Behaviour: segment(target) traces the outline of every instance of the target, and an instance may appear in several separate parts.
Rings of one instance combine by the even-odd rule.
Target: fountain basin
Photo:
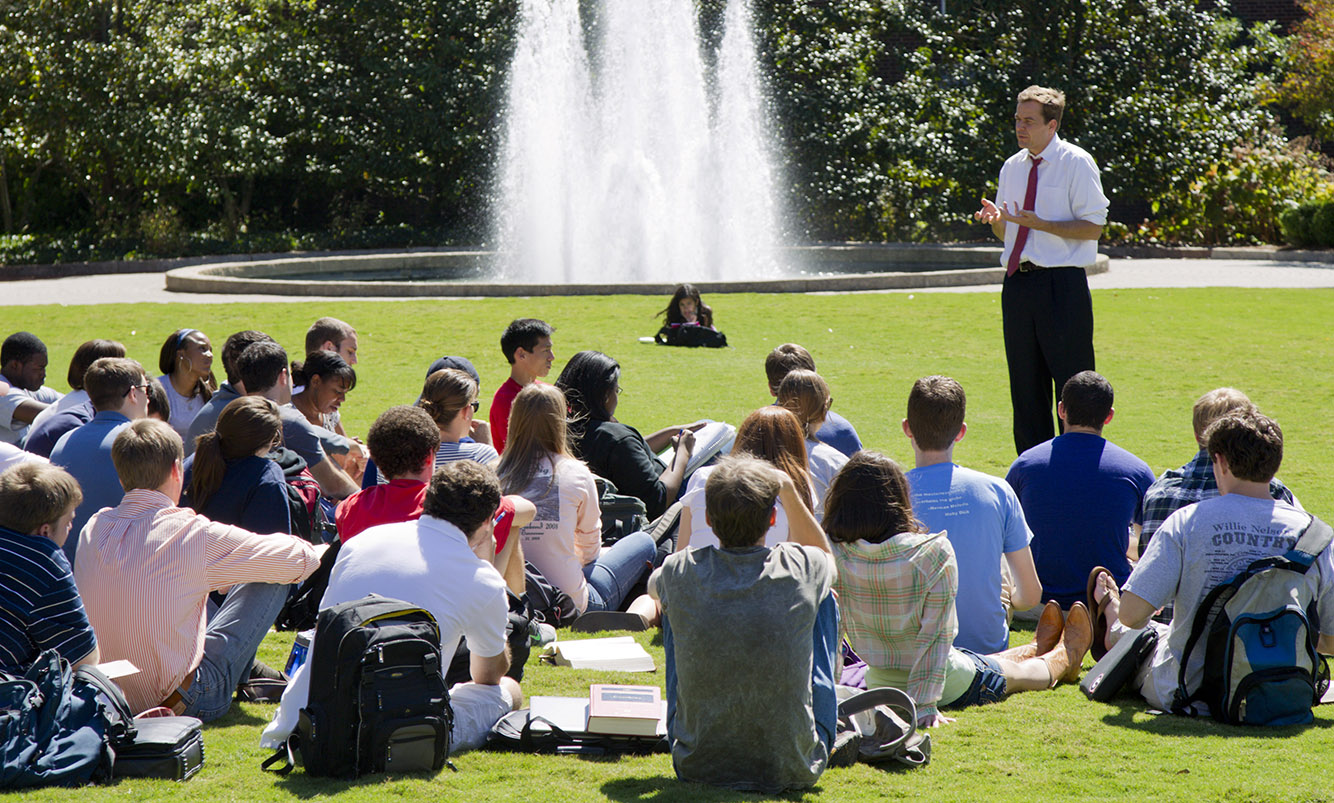
[[[491,275],[496,252],[470,249],[431,249],[341,256],[293,257],[259,261],[226,261],[174,269],[166,273],[166,290],[178,292],[298,296],[395,297],[484,297],[636,294],[651,295],[670,294],[680,282],[674,279],[648,282],[547,284],[505,280]],[[999,262],[1001,248],[993,245],[940,246],[901,244],[841,244],[804,246],[783,249],[795,271],[789,276],[694,282],[703,293],[742,292],[773,293],[835,292],[999,284],[1005,273]],[[1100,254],[1088,273],[1102,273],[1108,269],[1108,257]]]

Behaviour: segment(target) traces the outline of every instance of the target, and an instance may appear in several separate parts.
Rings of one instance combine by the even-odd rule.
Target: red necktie
[[[1025,226],[1019,226],[1014,244],[1007,263],[1006,276],[1012,275],[1018,270],[1021,260],[1021,255],[1027,240],[1030,229]],[[1043,161],[1041,157],[1032,157],[1023,209],[1033,211],[1035,207],[1038,174],[1037,167]]]

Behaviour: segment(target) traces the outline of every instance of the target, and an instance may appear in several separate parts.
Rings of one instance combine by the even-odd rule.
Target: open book
[[[655,671],[655,666],[652,657],[633,637],[623,636],[569,641],[560,640],[549,644],[541,657],[543,661],[560,666],[569,666],[576,669],[646,672]]]
[[[736,436],[736,428],[724,422],[709,421],[695,433],[695,446],[685,472],[687,478],[697,469],[708,464],[717,457],[730,452]],[[669,446],[658,456],[664,467],[670,466],[675,452],[674,447]]]

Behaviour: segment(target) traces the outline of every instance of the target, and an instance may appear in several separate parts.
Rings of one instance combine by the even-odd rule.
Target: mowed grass
[[[343,409],[348,431],[362,435],[381,409],[415,399],[429,362],[445,353],[472,358],[483,378],[483,412],[508,370],[498,348],[499,333],[514,316],[542,317],[556,326],[554,380],[568,356],[582,349],[600,349],[619,359],[624,373],[618,418],[646,432],[705,416],[735,423],[767,401],[763,357],[777,344],[794,340],[810,349],[833,390],[834,408],[854,422],[866,445],[910,464],[911,452],[899,426],[912,380],[938,372],[956,377],[969,393],[968,434],[956,451],[958,462],[1002,476],[1014,457],[998,295],[890,293],[853,295],[713,295],[708,298],[733,347],[725,350],[666,349],[635,341],[655,331],[663,298],[615,297],[216,305],[166,304],[0,309],[0,331],[34,330],[52,349],[48,383],[60,388],[72,348],[89,337],[115,337],[152,370],[162,340],[181,325],[204,329],[219,350],[227,334],[243,327],[266,330],[296,355],[309,322],[324,314],[353,322],[360,334],[359,382]],[[961,712],[956,723],[933,731],[933,763],[907,773],[860,767],[827,771],[814,791],[789,797],[834,800],[1079,800],[1112,799],[1278,801],[1334,800],[1321,759],[1334,753],[1334,712],[1319,708],[1314,726],[1272,730],[1242,729],[1146,713],[1141,702],[1129,696],[1112,705],[1090,703],[1071,685],[1050,692],[1018,695],[999,705]],[[1281,475],[1311,512],[1334,518],[1329,435],[1334,294],[1325,290],[1160,289],[1095,292],[1097,366],[1117,389],[1117,413],[1105,435],[1145,459],[1157,474],[1193,456],[1189,405],[1204,391],[1224,384],[1239,387],[1283,426],[1288,447]],[[273,706],[242,705],[206,730],[207,764],[188,784],[126,781],[107,788],[35,791],[6,796],[18,800],[275,800],[323,798],[380,801],[400,799],[673,801],[763,798],[676,782],[667,756],[607,760],[478,752],[454,759],[460,772],[402,778],[371,777],[350,783],[261,773],[258,736]],[[591,682],[661,682],[661,675],[621,675],[542,667],[532,660],[524,684],[528,694],[584,694]],[[291,634],[270,634],[260,656],[272,665],[284,662]],[[644,634],[640,638],[662,666],[661,638]],[[1032,633],[1016,632],[1013,643],[1028,641]]]

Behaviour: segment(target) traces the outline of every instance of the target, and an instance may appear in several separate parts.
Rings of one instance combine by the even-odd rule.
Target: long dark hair
[[[906,475],[896,462],[877,452],[865,450],[856,453],[835,476],[825,500],[825,514],[822,525],[830,540],[845,543],[859,541],[878,544],[902,532],[927,532],[926,528],[913,515]]]
[[[269,399],[259,396],[245,396],[230,402],[219,416],[215,430],[197,437],[192,468],[191,481],[188,491],[191,504],[197,512],[202,509],[222,484],[227,469],[226,462],[255,454],[262,448],[280,439],[281,423],[277,405]]]
[[[611,420],[611,413],[607,410],[606,400],[618,385],[620,367],[616,360],[599,351],[582,351],[575,354],[565,366],[555,384],[564,394],[568,407],[568,415],[572,439],[577,442],[582,436],[586,423]]]
[[[713,316],[712,309],[702,301],[699,290],[691,284],[686,283],[677,287],[667,307],[659,313],[668,325],[686,323],[680,311],[680,301],[686,298],[691,298],[695,301],[697,310],[697,322],[704,326],[713,327]]]

